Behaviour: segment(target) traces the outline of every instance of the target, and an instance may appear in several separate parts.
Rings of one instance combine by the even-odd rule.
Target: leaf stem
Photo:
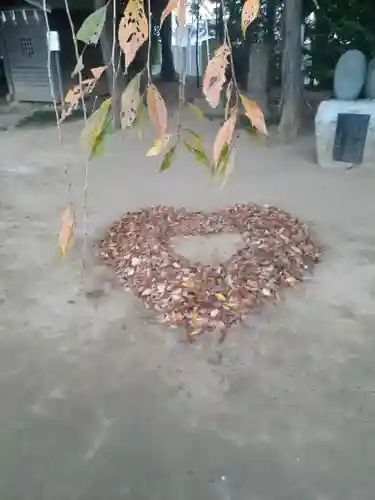
[[[235,73],[235,68],[233,58],[233,49],[230,38],[229,34],[228,25],[228,21],[225,17],[225,2],[224,0],[220,0],[221,5],[223,13],[223,21],[224,33],[225,41],[229,49],[229,57],[231,69],[233,85],[236,91],[236,102],[238,102],[239,94],[239,89],[238,84]]]

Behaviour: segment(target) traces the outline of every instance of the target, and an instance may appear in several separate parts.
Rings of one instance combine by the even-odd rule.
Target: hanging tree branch
[[[167,170],[171,165],[183,134],[187,134],[183,141],[186,148],[200,162],[209,167],[213,175],[221,177],[225,180],[233,167],[234,143],[234,131],[236,126],[240,104],[254,127],[263,134],[267,134],[262,111],[256,103],[240,93],[236,78],[227,19],[223,15],[224,40],[208,62],[203,79],[203,93],[208,103],[213,107],[218,107],[223,88],[226,82],[226,73],[229,64],[231,76],[226,89],[225,121],[218,132],[213,145],[213,161],[205,151],[202,138],[193,131],[182,128],[182,111],[185,104],[185,79],[186,65],[180,72],[177,117],[177,125],[173,133],[168,132],[168,115],[165,102],[152,80],[151,55],[151,0],[147,0],[147,16],[144,7],[144,0],[129,0],[120,21],[116,38],[117,14],[116,0],[112,0],[112,28],[113,34],[111,60],[106,62],[106,66],[91,69],[92,77],[85,80],[82,77],[84,51],[88,45],[96,45],[100,38],[106,19],[109,2],[95,10],[84,22],[76,34],[67,0],[64,0],[72,34],[76,60],[76,67],[73,73],[78,75],[78,85],[73,86],[65,98],[64,107],[61,117],[57,121],[58,125],[82,102],[85,128],[82,133],[82,141],[87,151],[84,194],[84,249],[86,244],[87,234],[87,206],[89,162],[103,150],[104,141],[111,131],[113,122],[110,111],[113,103],[111,98],[106,99],[95,112],[88,116],[84,98],[92,93],[99,79],[111,63],[112,67],[112,94],[114,92],[118,69],[115,63],[117,41],[124,58],[126,72],[141,47],[147,42],[147,60],[145,66],[127,85],[121,96],[121,128],[124,130],[135,125],[142,127],[144,116],[143,96],[140,92],[141,75],[145,71],[147,75],[146,101],[148,115],[155,131],[156,138],[152,147],[147,151],[148,156],[163,156],[160,171]],[[180,34],[185,28],[186,11],[187,7],[186,0],[170,0],[161,15],[160,26],[171,13],[176,11]],[[241,24],[244,36],[249,25],[259,13],[259,0],[246,0],[243,7]],[[63,223],[62,232],[69,228],[67,240],[72,239],[73,222]],[[200,109],[189,103],[189,106],[201,120],[204,116]],[[85,47],[79,55],[78,40],[85,43]],[[199,9],[197,15],[197,42],[199,35]],[[224,0],[220,0],[220,9],[225,13]],[[235,93],[235,102],[231,102]]]

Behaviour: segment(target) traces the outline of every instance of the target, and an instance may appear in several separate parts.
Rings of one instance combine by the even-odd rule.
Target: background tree
[[[283,20],[283,44],[282,67],[282,110],[279,131],[286,140],[290,140],[296,136],[300,128],[301,120],[302,90],[302,47],[301,33],[302,21],[302,0],[289,0],[284,3]]]

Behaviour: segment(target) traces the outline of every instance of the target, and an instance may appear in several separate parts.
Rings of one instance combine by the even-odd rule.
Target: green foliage
[[[203,141],[201,137],[195,132],[189,129],[184,129],[184,131],[188,133],[190,137],[190,141],[184,140],[185,148],[194,156],[196,161],[203,164],[208,168],[212,169],[212,165],[205,151]]]
[[[165,153],[163,159],[159,172],[162,172],[169,169],[171,166],[174,159],[176,155],[176,150],[177,146],[175,144],[170,150]]]
[[[311,40],[311,45],[305,52],[311,64],[307,72],[311,78],[318,80],[320,88],[332,88],[332,83],[334,68],[340,56],[348,49],[360,49],[368,58],[375,57],[375,7],[374,0],[319,0],[319,9],[314,8],[313,0],[309,0],[305,2],[305,16],[314,11],[314,15],[309,17],[306,27],[306,37]]]
[[[113,131],[113,121],[110,112],[112,99],[108,97],[101,105],[90,117],[87,122],[86,126],[82,132],[81,139],[84,146],[87,150],[89,160],[90,160],[104,153],[104,144],[106,139]]]
[[[107,6],[103,6],[95,11],[86,18],[76,35],[77,39],[87,44],[91,44],[96,45],[98,42],[101,34],[104,27],[106,16]]]

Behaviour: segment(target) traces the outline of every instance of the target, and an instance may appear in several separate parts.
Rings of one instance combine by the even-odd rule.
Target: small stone
[[[354,100],[358,98],[365,83],[366,71],[366,59],[363,53],[358,50],[349,50],[341,56],[336,66],[334,74],[334,91],[336,99],[347,100]]]

